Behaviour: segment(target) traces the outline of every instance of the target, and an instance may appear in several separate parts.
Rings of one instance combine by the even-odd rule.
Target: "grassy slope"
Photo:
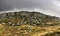
[[[38,13],[38,12],[36,13],[36,12],[32,12],[31,14],[30,12],[27,11],[21,11],[20,13],[18,12],[18,13],[14,13],[13,15],[12,13],[7,13],[7,14],[4,13],[4,14],[2,14],[0,15],[0,36],[60,36],[60,35],[57,35],[57,34],[60,34],[60,19],[58,17],[48,16],[48,15],[45,15],[41,13]],[[16,23],[21,22],[19,24]],[[10,22],[11,24],[7,23]],[[2,18],[1,16],[3,16]],[[12,17],[11,19],[10,17]],[[10,15],[7,15],[10,14]],[[16,18],[14,19],[14,18]],[[5,15],[4,14],[5,14]],[[3,16],[4,15],[4,16]],[[17,16],[18,16],[18,17]],[[24,19],[24,20],[23,20]],[[36,20],[37,20],[37,21]],[[23,22],[22,22],[23,21]],[[29,22],[28,21],[29,21]],[[40,22],[39,22],[40,21]],[[27,22],[28,22],[28,23]]]

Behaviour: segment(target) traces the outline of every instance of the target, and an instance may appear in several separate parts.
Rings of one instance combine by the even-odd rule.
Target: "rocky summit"
[[[18,12],[14,12],[4,13],[0,14],[0,36],[60,36],[60,18],[57,17],[44,14],[43,14],[39,12],[31,11],[33,12],[25,11],[22,11]]]

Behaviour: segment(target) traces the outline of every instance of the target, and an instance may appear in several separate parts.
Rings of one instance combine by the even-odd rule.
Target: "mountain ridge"
[[[24,22],[26,22],[26,25],[27,23],[32,24],[34,23],[38,25],[38,23],[41,24],[41,23],[45,23],[46,22],[47,25],[47,22],[51,23],[51,21],[55,21],[54,23],[56,22],[56,20],[58,21],[59,19],[58,17],[55,17],[55,16],[46,15],[39,12],[35,12],[34,10],[33,12],[29,12],[30,11],[10,12],[10,13],[3,13],[3,14],[0,14],[0,18],[2,18],[0,20],[2,19],[2,20],[5,23],[7,21],[7,22],[11,21],[11,18],[12,20],[21,19],[23,20],[24,19]],[[30,20],[29,22],[27,21],[26,20]],[[30,22],[32,21],[33,23]],[[26,19],[27,17],[28,19]],[[10,20],[8,20],[9,18]],[[16,23],[17,24],[17,22]],[[38,22],[36,23],[36,22]],[[40,23],[40,22],[42,22]],[[7,19],[6,18],[7,18]],[[26,20],[25,19],[26,19]],[[0,21],[1,22],[1,21]],[[20,21],[19,21],[20,22]],[[22,22],[22,21],[21,21]],[[13,22],[12,22],[13,23]]]
[[[0,36],[60,36],[60,18],[53,16],[46,15],[39,12],[34,12],[36,11],[32,12],[26,11],[21,11],[19,12],[13,12],[0,14]]]

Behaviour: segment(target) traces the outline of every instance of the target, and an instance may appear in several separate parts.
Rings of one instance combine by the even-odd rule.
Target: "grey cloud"
[[[15,7],[20,8],[38,8],[47,9],[51,7],[52,7],[53,4],[52,4],[50,0],[2,0],[1,2],[0,0],[1,4],[0,3],[1,7],[0,6],[1,10],[3,7],[3,9],[7,9]]]
[[[0,11],[6,10],[10,10],[12,8],[11,4],[8,3],[4,0],[0,0]]]
[[[60,0],[0,0],[0,11],[10,10],[14,8],[15,7],[19,9],[25,8],[30,9],[38,8],[44,10],[50,10],[57,13],[58,15],[60,13],[60,9],[59,11],[60,7],[57,6],[53,3],[56,1],[60,1]]]

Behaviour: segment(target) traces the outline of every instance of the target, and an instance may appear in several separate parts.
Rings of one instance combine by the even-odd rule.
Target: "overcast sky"
[[[5,11],[10,10],[15,8],[20,9],[28,9],[37,11],[41,11],[43,13],[47,13],[45,14],[56,16],[60,17],[60,0],[0,0],[0,11]]]

